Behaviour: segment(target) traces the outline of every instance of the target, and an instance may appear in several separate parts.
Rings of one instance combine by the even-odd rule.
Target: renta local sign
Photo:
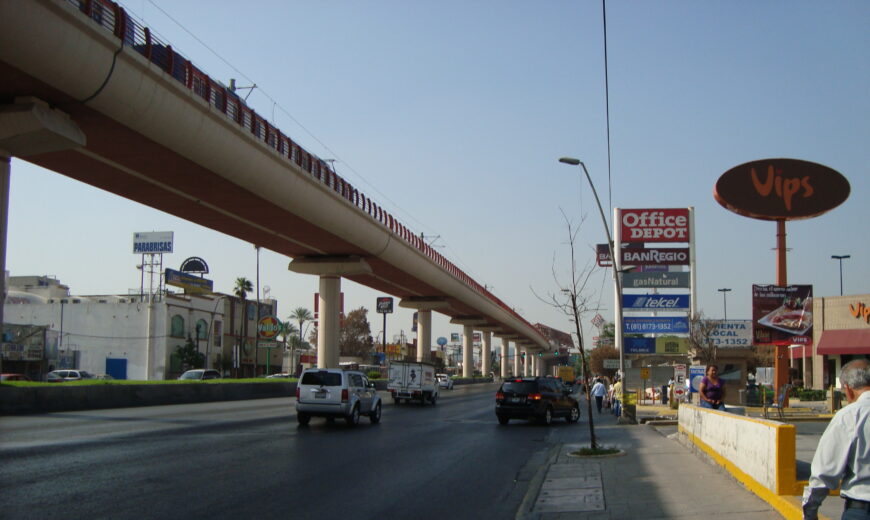
[[[673,209],[621,209],[621,242],[689,242],[689,208],[675,208]]]
[[[842,204],[850,195],[850,184],[844,176],[827,166],[803,160],[778,158],[760,160],[744,163],[725,172],[716,182],[713,195],[717,202],[730,211],[747,217],[765,220],[790,220],[810,218],[820,215]]]

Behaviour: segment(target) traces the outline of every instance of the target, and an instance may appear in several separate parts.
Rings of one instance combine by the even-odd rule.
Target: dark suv
[[[554,417],[564,417],[568,422],[573,423],[578,422],[580,415],[579,403],[563,385],[560,381],[554,378],[542,377],[506,379],[496,394],[496,404],[495,411],[500,424],[507,424],[510,419],[535,419],[544,424],[549,425]]]

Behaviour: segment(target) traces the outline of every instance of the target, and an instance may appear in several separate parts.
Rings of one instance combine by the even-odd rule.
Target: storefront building
[[[816,297],[813,301],[813,331],[812,386],[817,389],[828,388],[832,385],[840,388],[839,371],[843,365],[854,359],[870,357],[870,295],[850,295],[831,297]]]

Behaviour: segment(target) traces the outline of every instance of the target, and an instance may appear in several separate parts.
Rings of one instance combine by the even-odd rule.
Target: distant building
[[[255,349],[258,313],[256,301],[246,300],[244,308],[240,299],[232,295],[214,294],[201,295],[168,293],[155,295],[69,295],[69,288],[54,278],[43,276],[13,276],[8,279],[8,294],[4,307],[4,336],[1,351],[4,373],[16,369],[40,376],[53,369],[78,368],[99,374],[106,373],[118,379],[149,380],[173,379],[185,370],[174,351],[190,339],[207,358],[206,365],[228,375],[251,377],[265,373],[268,354],[270,371],[277,372],[282,368],[283,348]],[[260,316],[277,314],[277,300],[260,301]],[[29,327],[33,333],[27,342],[22,327]],[[245,320],[247,323],[247,338],[243,340]]]

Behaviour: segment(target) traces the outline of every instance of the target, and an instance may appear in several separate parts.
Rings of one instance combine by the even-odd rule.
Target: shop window
[[[222,321],[215,321],[214,324],[213,336],[214,340],[214,346],[218,347],[222,346]]]
[[[208,336],[208,325],[205,320],[199,319],[196,324],[196,338],[202,340],[206,340]]]

